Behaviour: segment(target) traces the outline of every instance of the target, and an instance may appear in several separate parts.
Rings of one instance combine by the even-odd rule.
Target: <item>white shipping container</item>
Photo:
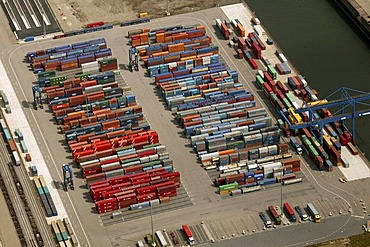
[[[20,160],[19,156],[17,152],[18,151],[13,151],[12,154],[16,165],[19,166],[21,161]]]
[[[234,18],[232,21],[231,19],[231,23],[234,28],[236,28],[238,23],[237,22]]]
[[[255,25],[254,24],[253,29],[257,34],[259,36],[261,36],[263,33],[259,25]]]
[[[220,19],[216,19],[216,24],[219,29],[221,29],[222,21]]]
[[[98,67],[99,65],[97,61],[92,61],[94,62],[90,62],[81,64],[81,67],[84,68]]]
[[[286,63],[288,61],[284,55],[284,54],[281,53],[278,55],[280,60],[284,63]]]
[[[94,85],[96,86],[92,86],[84,88],[84,90],[86,93],[90,93],[100,91],[104,90],[103,89],[102,85]]]
[[[297,110],[299,109],[299,105],[295,102],[292,103],[294,109]]]

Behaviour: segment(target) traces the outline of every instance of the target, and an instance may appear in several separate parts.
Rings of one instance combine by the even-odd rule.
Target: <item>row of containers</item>
[[[327,100],[319,101],[316,91],[310,88],[302,75],[287,77],[287,84],[283,83],[277,79],[277,73],[271,65],[267,65],[267,71],[259,71],[256,75],[256,83],[259,88],[263,90],[270,103],[274,106],[278,113],[283,115],[285,120],[292,124],[301,124],[309,121],[309,112],[303,112],[298,114],[293,111],[301,108],[294,97],[299,97],[310,106],[320,102],[320,104],[327,103]],[[339,123],[324,124],[324,129],[328,134],[323,137],[324,143],[323,147],[319,142],[320,138],[320,134],[318,130],[311,130],[304,128],[294,134],[300,135],[304,147],[306,148],[307,152],[316,165],[319,170],[333,171],[333,165],[339,166],[342,164],[341,151],[341,146],[347,145],[354,155],[359,153],[351,141],[351,137],[347,129]],[[331,117],[330,111],[326,108],[317,111],[313,114],[316,119]],[[287,136],[291,133],[283,122],[280,124]],[[276,52],[277,57],[282,53]],[[288,84],[292,91],[286,86]]]
[[[20,157],[18,153],[15,140],[12,135],[12,134],[3,118],[1,119],[0,120],[1,129],[4,135],[8,145],[9,151],[11,152],[13,161],[15,164],[19,166],[21,162]],[[22,135],[22,140],[20,141],[24,142],[23,137]]]
[[[294,173],[300,170],[299,159],[293,159],[291,155],[287,153],[288,144],[280,144],[280,132],[277,126],[273,126],[272,118],[268,116],[264,108],[256,105],[253,94],[246,91],[238,80],[238,72],[227,68],[226,64],[218,61],[218,56],[214,56],[211,63],[201,64],[193,59],[184,61],[190,67],[179,68],[169,71],[170,63],[162,64],[157,67],[159,74],[154,77],[158,90],[169,108],[175,113],[177,122],[184,128],[184,135],[191,139],[191,144],[197,153],[202,165],[207,169],[218,169],[222,171],[220,175],[221,180],[216,186],[231,184],[238,180],[243,187],[246,181],[245,174],[238,171],[248,169],[247,162],[251,171],[262,171],[262,180],[267,180],[259,184],[268,184],[272,170],[266,171],[266,179],[262,169],[257,162],[270,162],[279,159],[286,163],[286,170],[280,162],[280,170],[276,169],[275,180],[279,177],[287,180],[296,178]],[[157,49],[155,44],[153,49],[152,46],[145,47],[145,52]],[[236,175],[244,177],[233,181],[232,177]],[[257,186],[257,182],[249,180],[252,186]],[[163,43],[162,48],[167,46]],[[226,181],[227,176],[231,177]],[[228,193],[232,192],[231,188]]]
[[[59,34],[54,35],[53,39],[57,39],[65,37],[69,37],[79,35],[86,33],[88,33],[105,30],[113,28],[113,24],[106,23],[101,21],[87,24],[85,27],[86,28],[66,32]],[[150,18],[148,17],[146,18],[140,18],[121,22],[120,25],[121,27],[126,26],[134,25],[144,23],[150,22]]]
[[[33,177],[33,180],[36,187],[38,193],[40,197],[41,201],[46,213],[47,217],[57,216],[58,214],[54,203],[52,199],[51,195],[47,186],[44,179],[43,175],[39,175],[41,176],[37,176]]]
[[[67,247],[78,246],[78,244],[77,239],[69,221],[68,218],[64,218],[63,220],[59,220],[61,219],[51,221],[51,225],[54,233],[58,242],[59,246]]]
[[[215,179],[215,186],[218,186],[218,190],[220,195],[238,195],[253,191],[258,190],[263,186],[274,185],[272,184],[280,183],[285,185],[302,182],[302,178],[298,178],[294,172],[300,171],[300,161],[299,157],[294,159],[288,159],[280,162],[260,164],[255,168],[241,166],[239,170],[233,174],[226,175]]]
[[[27,53],[26,57],[32,68],[36,74],[47,71],[55,70],[59,70],[64,71],[78,68],[82,66],[83,64],[98,61],[99,65],[103,72],[107,63],[112,63],[110,59],[112,55],[111,49],[106,47],[106,42],[104,38],[97,39],[87,41],[75,43],[70,45],[65,45],[47,49],[30,52]],[[117,63],[116,58],[114,63]]]
[[[143,114],[141,106],[137,104],[135,96],[118,71],[112,71],[104,73],[76,75],[71,78],[66,77],[51,86],[44,87],[43,91],[61,131],[64,135],[75,162],[80,169],[94,200],[98,213],[110,212],[122,208],[130,208],[132,204],[144,203],[149,200],[141,198],[149,198],[152,203],[166,202],[176,195],[176,191],[180,184],[180,174],[173,169],[173,163],[165,147],[160,144],[157,132],[151,129]],[[135,193],[135,200],[125,197],[127,191]],[[117,203],[122,199],[125,203]],[[133,210],[140,206],[133,206]],[[116,195],[119,191],[124,193]]]
[[[83,34],[88,33],[94,32],[111,29],[113,28],[113,24],[106,23],[102,22],[93,22],[95,23],[91,23],[87,24],[85,28],[80,29],[66,32],[59,34],[54,35],[53,39],[57,39],[65,37],[69,37]]]

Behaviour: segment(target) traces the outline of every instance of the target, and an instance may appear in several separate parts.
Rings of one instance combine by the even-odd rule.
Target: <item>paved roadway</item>
[[[240,81],[257,96],[258,93],[251,82],[254,77],[255,71],[251,71],[249,65],[245,60],[236,60],[234,56],[235,52],[232,48],[227,47],[226,41],[219,40],[220,33],[214,29],[214,18],[226,18],[220,9],[216,8],[196,13],[191,13],[184,15],[155,20],[148,24],[110,30],[57,40],[49,40],[17,46],[6,46],[6,50],[1,55],[5,68],[9,71],[11,80],[24,109],[49,169],[55,181],[55,186],[60,189],[60,194],[79,240],[82,246],[131,246],[146,233],[150,232],[150,217],[145,217],[104,227],[98,215],[92,213],[93,204],[89,201],[88,197],[83,197],[87,192],[82,179],[76,178],[76,190],[66,193],[62,191],[61,180],[62,182],[61,164],[70,161],[70,154],[60,146],[63,141],[63,137],[57,133],[57,126],[53,123],[51,114],[41,110],[35,111],[30,108],[28,103],[32,101],[31,87],[34,77],[22,62],[25,53],[29,51],[56,46],[99,37],[105,37],[114,54],[118,58],[123,74],[143,108],[145,114],[153,129],[157,130],[160,136],[160,142],[166,146],[175,167],[182,174],[182,183],[195,206],[168,212],[160,212],[153,216],[155,229],[177,229],[184,223],[194,226],[204,221],[211,226],[215,221],[219,223],[231,218],[237,218],[244,214],[252,215],[255,222],[251,226],[259,224],[255,218],[258,212],[265,209],[268,204],[280,205],[280,189],[275,187],[256,193],[224,200],[216,194],[208,175],[197,163],[195,155],[188,146],[188,139],[178,138],[182,129],[172,123],[173,115],[163,107],[163,103],[155,93],[155,88],[151,84],[152,80],[143,76],[143,69],[138,73],[131,73],[127,71],[128,55],[125,36],[128,30],[144,27],[166,26],[177,23],[190,24],[198,23],[206,26],[207,34],[212,36],[214,44],[220,46],[220,53],[231,69],[237,69],[240,73]],[[333,173],[315,171],[309,164],[303,162],[301,176],[306,178],[307,182],[284,189],[284,200],[288,200],[293,205],[297,204],[304,205],[309,201],[316,201],[323,204],[320,200],[328,199],[332,203],[324,209],[338,211],[337,201],[341,202],[341,208],[348,209],[350,204],[354,215],[364,217],[362,206],[359,200],[363,199],[367,206],[370,202],[370,197],[363,188],[369,187],[370,179],[351,182],[350,184],[340,184],[337,179],[343,175],[336,169]],[[315,227],[312,234],[307,237],[312,238],[324,235]],[[218,226],[212,234],[218,234],[222,226]],[[259,105],[267,106],[263,100],[257,99]],[[353,227],[361,228],[361,223]],[[230,234],[231,230],[225,229],[226,233]],[[292,230],[296,227],[286,227]]]

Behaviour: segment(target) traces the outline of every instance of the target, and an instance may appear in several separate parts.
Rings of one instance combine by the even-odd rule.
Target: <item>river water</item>
[[[306,79],[311,87],[317,90],[320,98],[325,98],[341,87],[345,87],[362,91],[370,92],[370,43],[355,25],[333,1],[325,0],[271,0],[267,1],[255,0],[245,0],[249,5],[288,58]],[[370,157],[370,115],[356,119],[356,143],[369,160]],[[335,94],[335,98],[339,99],[340,95]],[[350,128],[351,122],[346,123]]]

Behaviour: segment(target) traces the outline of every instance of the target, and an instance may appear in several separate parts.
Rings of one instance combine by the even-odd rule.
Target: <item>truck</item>
[[[287,215],[288,215],[291,222],[296,222],[296,220],[297,220],[293,210],[290,205],[290,204],[286,202],[286,203],[283,204],[284,209]]]
[[[307,206],[307,208],[310,213],[314,218],[314,220],[316,223],[320,223],[321,217],[321,216],[316,209],[312,203],[308,203]]]
[[[300,217],[302,221],[304,221],[308,220],[308,218],[307,214],[303,213],[303,212],[299,206],[295,206],[295,209]]]
[[[262,220],[263,221],[265,226],[268,228],[270,228],[272,225],[271,221],[267,219],[267,218],[263,212],[259,212],[259,215]]]
[[[189,244],[191,245],[195,245],[195,241],[191,232],[189,228],[185,223],[183,226],[182,224],[182,229]]]
[[[268,206],[268,209],[276,224],[276,225],[280,225],[282,221],[281,218],[277,212],[274,206]]]
[[[300,143],[298,141],[296,137],[292,136],[290,138],[290,142],[297,154],[301,155],[302,153],[302,147]]]

